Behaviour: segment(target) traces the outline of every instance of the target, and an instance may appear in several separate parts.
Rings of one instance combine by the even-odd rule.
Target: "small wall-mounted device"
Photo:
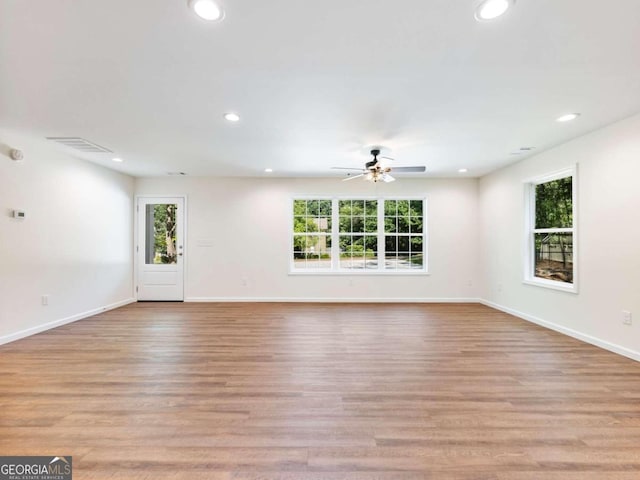
[[[9,151],[9,155],[12,160],[19,162],[23,160],[24,156],[23,152],[20,150],[16,149],[12,149]]]
[[[17,219],[25,219],[26,217],[26,212],[21,210],[14,210],[13,213],[13,217]]]

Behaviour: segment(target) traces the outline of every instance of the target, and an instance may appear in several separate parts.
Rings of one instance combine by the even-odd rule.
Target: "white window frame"
[[[428,215],[428,201],[426,197],[414,196],[393,196],[385,197],[363,196],[347,196],[295,195],[290,198],[289,205],[289,275],[311,275],[315,276],[330,275],[361,275],[422,276],[429,275],[428,248],[429,242]],[[384,215],[384,200],[419,200],[423,202],[423,265],[421,269],[394,270],[385,268]],[[293,236],[294,213],[293,206],[295,200],[332,200],[332,226],[330,236],[332,240],[331,253],[331,269],[296,269],[292,253],[294,249]],[[340,268],[339,217],[339,204],[340,200],[352,200],[377,201],[377,216],[378,230],[375,234],[378,238],[378,269],[350,269]]]
[[[578,290],[578,249],[579,245],[578,238],[578,169],[576,164],[572,166],[552,173],[532,178],[525,181],[525,224],[524,233],[525,237],[524,244],[524,278],[523,283],[536,286],[577,294]],[[573,233],[573,283],[544,279],[535,276],[535,242],[534,233]],[[568,177],[572,177],[572,212],[573,224],[571,228],[553,228],[535,229],[535,202],[536,186],[542,184]]]

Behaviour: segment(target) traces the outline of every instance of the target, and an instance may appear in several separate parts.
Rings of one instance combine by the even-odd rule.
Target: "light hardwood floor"
[[[200,304],[145,304],[135,304],[0,347],[0,454],[73,455],[74,479],[421,480],[640,480],[640,364],[479,305]]]

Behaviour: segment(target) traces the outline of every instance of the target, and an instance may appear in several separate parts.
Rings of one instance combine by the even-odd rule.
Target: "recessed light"
[[[118,163],[122,163],[123,161],[123,159],[118,157],[114,158],[111,160]]]
[[[556,119],[557,122],[568,122],[574,120],[580,116],[580,114],[578,113],[569,113],[571,114],[567,114],[563,115]]]
[[[227,121],[235,123],[236,122],[240,121],[240,116],[235,113],[226,113],[225,112],[224,117]]]
[[[224,19],[224,12],[220,5],[213,0],[189,0],[188,3],[189,7],[201,18],[210,21],[218,21]]]
[[[468,171],[468,169],[466,168],[460,168],[458,171],[458,173],[467,173]]]
[[[271,168],[267,168],[263,171],[265,171],[265,173],[273,173],[273,169]]]
[[[515,0],[484,0],[477,8],[475,14],[476,21],[487,21],[495,19],[505,14],[510,7],[515,3]]]

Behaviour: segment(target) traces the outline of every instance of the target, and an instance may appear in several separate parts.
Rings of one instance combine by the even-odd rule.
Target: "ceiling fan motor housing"
[[[380,149],[372,149],[371,152],[374,158],[370,161],[365,164],[366,168],[369,169],[374,169],[378,163],[378,161],[377,157],[380,153]]]

